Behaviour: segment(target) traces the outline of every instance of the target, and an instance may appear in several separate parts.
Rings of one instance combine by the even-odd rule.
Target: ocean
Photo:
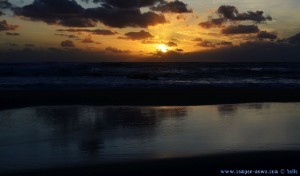
[[[225,87],[230,87],[287,88],[300,88],[300,63],[33,63],[3,64],[0,64],[0,90],[77,90],[127,88],[170,88]]]

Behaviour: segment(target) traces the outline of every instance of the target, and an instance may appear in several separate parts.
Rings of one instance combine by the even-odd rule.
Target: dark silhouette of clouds
[[[218,48],[211,50],[204,51],[192,53],[186,55],[182,57],[180,61],[203,61],[210,62],[208,61],[215,62],[255,62],[300,62],[300,45],[289,42],[278,42],[266,41],[262,40],[260,41],[251,41],[243,43],[237,46],[231,46]],[[286,40],[290,42],[290,38]]]
[[[128,50],[122,50],[112,47],[108,47],[104,50],[111,52],[111,53],[120,54],[127,54],[131,52]]]
[[[101,22],[106,25],[112,27],[122,28],[129,27],[137,27],[146,28],[149,26],[154,26],[158,24],[163,24],[167,22],[164,16],[164,15],[155,13],[150,11],[148,12],[142,13],[140,9],[123,9],[115,8],[101,7],[97,7],[99,8],[94,8],[86,9],[85,14],[88,17],[94,20]]]
[[[103,7],[104,6],[110,6],[118,8],[127,9],[139,8],[143,7],[152,6],[156,4],[156,3],[163,2],[163,0],[84,0],[82,1],[88,2],[93,1],[95,3],[101,3]]]
[[[209,18],[207,21],[199,23],[200,26],[204,28],[218,28],[223,27],[226,23],[231,22],[238,22],[238,23],[242,21],[251,21],[255,23],[260,23],[268,21],[272,21],[272,17],[270,16],[265,16],[263,11],[260,11],[258,10],[254,12],[255,11],[250,11],[242,13],[241,14],[235,6],[225,5],[221,5],[216,12],[217,17],[216,18],[210,17]]]
[[[70,40],[66,40],[61,42],[61,47],[70,48],[76,47],[75,46],[74,44],[73,41]]]
[[[259,23],[266,21],[271,21],[273,17],[269,16],[264,16],[264,12],[262,11],[257,10],[256,12],[250,11],[243,13],[239,13],[238,9],[234,6],[227,5],[223,5],[218,8],[217,12],[222,18],[231,20],[236,21],[244,21],[248,20],[253,21]]]
[[[201,42],[196,44],[196,46],[207,47],[215,47],[215,43],[214,45],[212,42],[204,40],[204,41]]]
[[[35,0],[32,4],[24,6],[25,7],[19,8],[15,8],[14,11],[16,15],[23,16],[29,19],[36,21],[36,20],[43,21],[49,24],[56,24],[73,27],[92,27],[96,25],[95,21],[94,21],[83,16],[84,10],[75,0]]]
[[[200,26],[204,28],[215,28],[222,27],[223,25],[226,21],[225,19],[221,18],[215,18],[217,19],[212,18],[208,20],[209,21],[199,23]]]
[[[0,32],[3,31],[13,31],[15,30],[20,26],[16,25],[12,25],[8,24],[6,20],[2,20],[4,21],[0,21]]]
[[[71,27],[93,27],[97,25],[95,21],[93,20],[82,17],[71,17],[71,18],[60,20],[59,24],[64,26]]]
[[[271,33],[266,31],[261,31],[257,34],[257,38],[260,39],[267,39],[274,40],[278,38],[276,34],[275,33]]]
[[[105,30],[97,29],[93,30],[87,29],[59,29],[56,31],[63,32],[86,32],[97,35],[115,35],[115,33],[110,30]]]
[[[176,0],[175,1],[165,2],[167,1],[162,2],[156,6],[150,8],[151,10],[156,11],[162,12],[165,13],[190,13],[193,11],[187,8],[187,4],[184,3],[180,1]]]
[[[6,35],[13,36],[19,36],[20,34],[21,33],[11,32],[6,32]]]
[[[170,47],[174,47],[178,46],[178,44],[174,42],[170,41],[166,43],[165,44]]]
[[[151,38],[155,37],[150,33],[143,30],[142,30],[138,32],[129,32],[124,35],[127,36],[120,39],[125,39],[138,40],[142,40],[150,38]]]
[[[94,43],[94,41],[93,41],[91,36],[89,35],[85,37],[82,41],[82,43]]]
[[[201,38],[196,38],[191,41],[195,41],[200,42],[204,40]]]
[[[8,9],[12,7],[12,4],[7,0],[1,0],[0,3],[0,9]]]
[[[289,38],[288,40],[291,44],[295,44],[299,45],[300,43],[300,33],[297,34]]]
[[[97,25],[97,22],[100,22],[108,26],[113,27],[121,28],[128,27],[140,27],[145,28],[149,26],[166,23],[164,15],[160,14],[150,11],[142,13],[139,8],[132,8],[135,7],[142,7],[147,6],[160,1],[158,0],[148,0],[144,1],[136,0],[127,1],[111,0],[103,0],[99,1],[102,5],[101,7],[91,8],[86,9],[81,6],[74,0],[36,0],[31,4],[25,6],[21,8],[15,8],[13,9],[16,15],[25,17],[25,18],[36,21],[43,21],[49,24],[54,24],[66,26],[71,27],[93,27]]]
[[[235,25],[231,25],[223,29],[222,30],[222,34],[234,35],[235,34],[241,34],[258,33],[259,31],[259,30],[258,26],[254,25],[241,25],[233,26]]]
[[[1,11],[0,12],[0,16],[6,15],[5,14],[5,13]]]
[[[234,44],[231,42],[226,41],[222,41],[218,43],[216,43],[216,45],[221,46],[231,46]]]
[[[74,35],[60,34],[55,34],[56,36],[60,36],[67,37],[73,39],[78,39],[78,36]]]

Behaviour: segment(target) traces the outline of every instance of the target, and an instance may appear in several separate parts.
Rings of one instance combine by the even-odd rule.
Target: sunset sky
[[[157,61],[165,60],[170,61],[281,61],[300,61],[300,12],[300,5],[299,0],[199,0],[78,0],[0,0],[0,61],[24,62],[41,61]]]

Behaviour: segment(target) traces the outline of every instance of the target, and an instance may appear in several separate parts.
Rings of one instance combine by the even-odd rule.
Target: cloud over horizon
[[[75,43],[74,45],[73,41],[70,40],[66,40],[61,42],[61,47],[67,48],[71,48],[75,47]]]
[[[76,33],[85,32],[97,35],[115,35],[115,33],[110,30],[94,29],[95,30],[85,29],[59,29],[56,31],[63,32],[69,32]]]
[[[125,37],[121,37],[120,39],[125,39],[138,40],[142,40],[150,38],[151,38],[155,37],[150,33],[143,30],[142,30],[138,32],[129,32],[125,34]]]
[[[18,25],[14,25],[8,24],[9,23],[5,20],[1,20],[3,21],[0,21],[0,32],[3,31],[14,31],[18,28],[20,27]]]
[[[167,1],[162,2],[156,6],[151,7],[150,9],[154,11],[157,11],[165,13],[190,13],[193,11],[187,8],[187,4],[184,3],[180,1],[176,0],[175,1],[165,2]]]
[[[252,4],[239,2],[232,4],[224,4],[220,1],[206,2],[190,0],[34,0],[28,1],[0,0],[0,53],[8,53],[14,55],[9,51],[30,53],[45,53],[52,52],[58,55],[64,53],[71,57],[73,51],[76,58],[83,55],[76,55],[80,52],[86,54],[90,52],[95,56],[100,53],[99,60],[104,60],[111,55],[119,55],[121,60],[132,56],[144,58],[149,57],[166,57],[175,61],[179,58],[196,61],[208,58],[220,58],[224,60],[244,59],[249,61],[262,59],[278,61],[277,57],[283,57],[289,60],[295,60],[300,57],[298,52],[300,40],[299,28],[300,23],[294,11],[299,5],[289,0],[285,3],[279,0],[273,0],[266,4],[262,4],[257,0],[253,0]],[[276,5],[286,5],[286,9]],[[27,46],[24,44],[32,44],[36,47]]]
[[[237,34],[241,34],[258,33],[259,31],[259,30],[258,26],[254,25],[241,25],[233,26],[235,25],[231,25],[223,29],[222,30],[222,34],[232,35]]]
[[[45,23],[55,25],[53,24],[60,25],[70,27],[95,27],[97,24],[97,22],[101,22],[107,26],[119,28],[132,27],[139,27],[146,28],[149,26],[153,26],[158,24],[162,24],[167,22],[164,16],[151,11],[145,12],[141,12],[140,8],[132,8],[136,6],[139,7],[150,5],[156,1],[146,1],[139,4],[140,1],[122,1],[108,0],[98,1],[104,4],[100,7],[89,8],[85,9],[74,0],[35,0],[33,3],[20,8],[13,8],[16,15],[24,17],[31,20],[37,20],[45,22]]]
[[[207,29],[212,28],[220,28],[224,27],[227,23],[239,23],[243,21],[250,21],[256,23],[260,23],[273,20],[271,16],[264,16],[264,12],[259,10],[255,11],[251,11],[240,13],[236,7],[234,6],[227,5],[223,5],[219,7],[215,13],[218,17],[209,17],[207,21],[201,22],[198,24],[202,27]]]

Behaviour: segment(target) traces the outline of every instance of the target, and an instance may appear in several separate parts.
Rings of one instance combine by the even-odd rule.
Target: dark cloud
[[[222,34],[234,35],[235,34],[243,34],[258,33],[259,31],[259,30],[258,26],[254,25],[241,25],[233,26],[235,25],[231,25],[223,29],[222,30]]]
[[[154,26],[158,24],[162,24],[167,22],[166,21],[165,17],[161,14],[157,14],[151,11],[143,13],[138,9],[127,9],[109,8],[100,7],[96,8],[91,8],[86,10],[85,15],[91,19],[99,21],[108,26],[113,27],[121,28],[130,27],[140,27],[145,28],[149,26]]]
[[[93,20],[82,17],[70,17],[72,18],[63,19],[58,22],[61,25],[71,27],[92,27],[96,26],[96,22]]]
[[[271,33],[266,31],[261,31],[257,34],[257,38],[260,39],[268,39],[273,40],[277,39],[277,35],[275,33]]]
[[[212,18],[208,20],[209,21],[199,23],[200,26],[204,28],[209,28],[218,27],[222,27],[223,25],[226,21],[225,19],[219,18],[213,19],[215,18]]]
[[[215,44],[211,43],[213,42],[207,41],[203,41],[201,42],[196,44],[196,46],[207,47],[215,47]]]
[[[74,43],[70,40],[66,40],[61,42],[61,47],[70,48],[75,47]]]
[[[84,10],[75,0],[35,0],[32,4],[24,6],[25,7],[19,8],[15,8],[14,11],[16,15],[23,16],[29,19],[34,20],[43,21],[49,24],[56,24],[73,27],[92,27],[96,25],[95,21],[94,21],[83,16]]]
[[[115,32],[113,32],[110,30],[105,30],[97,29],[93,30],[87,29],[60,29],[56,31],[63,32],[86,32],[91,33],[97,35],[115,35]]]
[[[112,47],[108,47],[104,50],[111,52],[111,53],[120,54],[127,54],[131,52],[128,50],[122,50]]]
[[[167,2],[165,1],[156,6],[149,8],[154,11],[159,11],[165,13],[190,13],[193,11],[187,8],[187,4],[184,3],[180,1],[176,0],[175,1]]]
[[[182,58],[182,61],[206,61],[213,62],[217,61],[222,62],[300,62],[300,45],[296,45],[291,42],[290,38],[286,40],[290,42],[275,42],[263,40],[257,41],[251,41],[243,43],[237,46],[232,46],[217,48],[213,50],[203,51],[189,54]]]
[[[176,60],[181,58],[183,58],[181,57],[185,55],[179,51],[169,50],[167,52],[163,52],[159,50],[154,53],[152,53],[155,57],[159,57],[164,59],[164,61],[169,61]]]
[[[60,34],[54,34],[57,36],[61,36],[70,38],[74,39],[78,39],[78,36],[74,35]]]
[[[166,43],[165,44],[169,47],[174,47],[178,46],[178,44],[174,42],[170,41]]]
[[[16,25],[12,25],[8,24],[6,20],[2,20],[4,21],[0,21],[0,32],[3,31],[13,31],[15,30],[20,26]]]
[[[0,12],[0,16],[5,15],[5,13],[1,11]]]
[[[124,35],[127,36],[123,39],[139,40],[142,40],[150,38],[151,38],[155,37],[150,33],[143,30],[142,30],[138,32],[129,32]]]
[[[203,41],[203,39],[201,38],[196,38],[191,41],[198,41],[196,42]]]
[[[31,4],[25,6],[21,8],[13,8],[16,15],[24,17],[31,20],[39,21],[43,21],[49,24],[54,24],[66,26],[71,27],[93,27],[97,25],[97,22],[100,22],[108,26],[121,28],[128,27],[140,27],[145,28],[149,26],[153,26],[157,24],[161,24],[166,23],[166,19],[162,14],[158,14],[151,11],[143,13],[141,11],[139,8],[131,8],[136,6],[141,7],[151,5],[156,2],[159,2],[159,0],[151,0],[146,1],[136,0],[127,1],[111,0],[101,0],[102,6],[95,8],[88,8],[86,9],[81,6],[74,0],[36,0]]]
[[[215,45],[224,46],[231,46],[234,44],[231,42],[226,41],[222,41],[218,43]]]
[[[12,5],[9,1],[8,3],[8,0],[1,0],[0,3],[0,9],[8,9],[12,7]]]
[[[289,38],[288,41],[292,44],[300,44],[300,33],[297,34]]]
[[[103,7],[104,6],[111,6],[124,9],[140,8],[143,7],[152,6],[156,4],[156,3],[163,2],[163,0],[81,0],[86,2],[93,1],[95,3],[101,3]]]
[[[174,51],[179,52],[183,52],[185,50],[181,49],[177,49]]]
[[[235,21],[244,21],[248,20],[253,21],[259,23],[266,21],[271,21],[272,19],[272,17],[268,16],[264,16],[264,12],[262,11],[255,11],[257,12],[250,11],[243,13],[239,13],[238,9],[235,6],[223,5],[219,7],[217,11],[218,14],[225,19],[227,19]]]
[[[6,35],[13,36],[19,36],[20,34],[21,33],[11,32],[6,32]]]
[[[105,30],[97,29],[95,30],[91,30],[92,33],[96,35],[115,35],[115,32],[113,32],[110,30]]]
[[[91,36],[89,35],[83,39],[82,42],[83,43],[94,43],[94,41],[93,41]]]
[[[212,18],[214,17],[209,17],[208,21],[203,22],[199,23],[200,26],[204,28],[217,28],[224,27],[224,25],[228,22],[232,22],[251,21],[257,23],[261,23],[267,21],[272,21],[272,17],[270,16],[264,16],[264,12],[262,11],[250,11],[243,13],[239,13],[238,9],[234,6],[226,5],[221,5],[216,12],[216,15],[219,17]]]

